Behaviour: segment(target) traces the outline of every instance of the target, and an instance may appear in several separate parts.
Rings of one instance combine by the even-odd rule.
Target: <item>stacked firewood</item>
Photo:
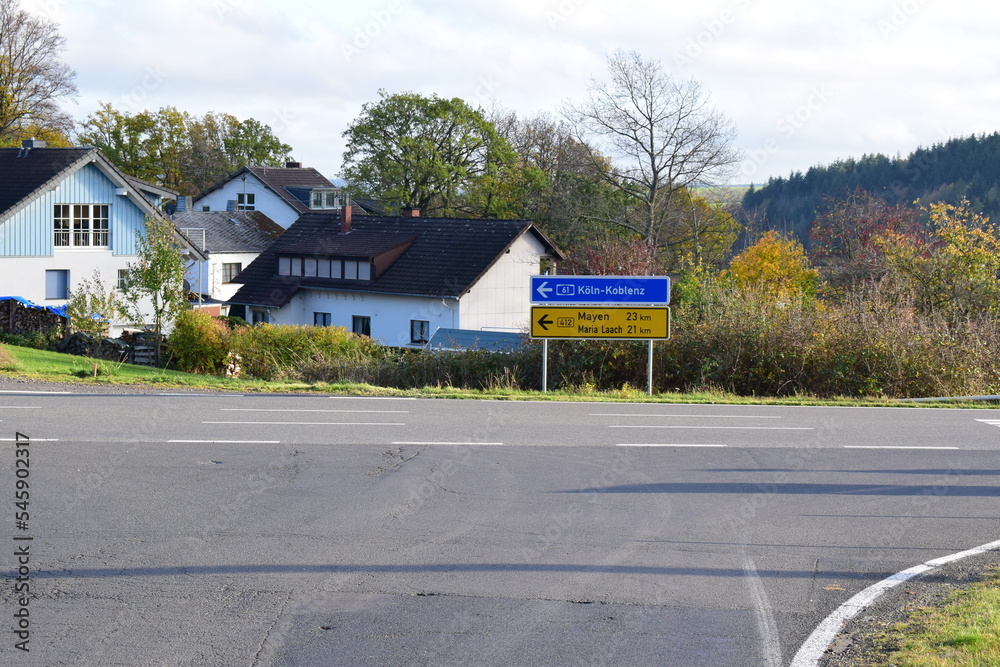
[[[54,328],[63,328],[68,320],[47,309],[27,306],[13,299],[0,300],[0,333],[6,333],[24,335],[47,331]]]
[[[120,339],[102,338],[96,338],[86,333],[77,332],[62,340],[56,347],[59,352],[81,356],[118,362],[127,360],[129,355],[130,347],[126,342]]]

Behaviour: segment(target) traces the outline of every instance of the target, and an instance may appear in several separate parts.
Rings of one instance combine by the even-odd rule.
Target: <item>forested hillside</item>
[[[792,232],[808,247],[810,226],[825,198],[840,198],[859,187],[879,196],[889,204],[910,204],[917,200],[923,206],[940,201],[956,204],[964,197],[970,201],[973,210],[980,211],[995,221],[1000,221],[1000,132],[991,134],[952,139],[928,148],[919,148],[908,156],[891,158],[877,154],[837,161],[831,165],[813,167],[804,173],[796,171],[787,178],[771,178],[764,187],[750,189],[742,199],[748,221],[758,232],[770,229]]]

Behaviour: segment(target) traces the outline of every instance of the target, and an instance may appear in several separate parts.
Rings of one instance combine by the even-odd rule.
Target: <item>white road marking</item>
[[[0,406],[0,409],[41,409],[41,406]]]
[[[242,408],[223,408],[219,411],[235,411],[258,412],[275,412],[306,413],[310,412],[317,413],[352,413],[356,414],[365,413],[408,414],[410,411],[402,410],[349,410],[327,409],[264,409]]]
[[[888,450],[957,450],[961,448],[954,446],[843,446],[844,448],[851,449],[865,449]]]
[[[69,395],[73,392],[63,391],[53,391],[31,390],[0,390],[0,394],[50,394]]]
[[[775,427],[753,426],[696,426],[674,425],[609,425],[609,428],[634,428],[657,429],[704,429],[727,430],[816,430],[811,427]]]
[[[984,423],[990,425],[1000,427],[1000,419],[977,419],[976,421]]]
[[[453,446],[477,446],[481,445],[490,446],[501,446],[505,443],[499,442],[446,442],[416,441],[408,442],[392,442],[391,445],[430,445]]]
[[[683,414],[640,414],[618,413],[592,413],[588,416],[611,417],[664,417],[687,418],[693,418],[726,419],[730,418],[737,419],[782,419],[782,416],[763,416],[741,415],[705,415]]]
[[[414,397],[392,397],[384,396],[376,397],[354,396],[331,396],[327,398],[338,400],[399,400],[414,401],[418,399]]]
[[[763,645],[762,650],[765,667],[782,667],[782,652],[776,622],[773,614],[773,610],[762,581],[754,562],[749,556],[745,556],[743,568],[749,586],[759,633]]]
[[[158,393],[153,395],[168,397],[216,397],[220,398],[243,397],[243,394],[225,394],[203,393]]]
[[[168,440],[167,443],[198,444],[280,444],[280,441],[276,440]]]
[[[917,576],[928,572],[946,564],[968,557],[1000,549],[1000,540],[971,549],[935,559],[893,575],[863,590],[850,598],[819,624],[802,645],[790,664],[790,667],[817,667],[825,652],[845,623],[869,606],[881,595],[888,590]]]
[[[647,444],[641,443],[618,443],[616,447],[670,447],[693,448],[725,448],[729,445],[721,444],[655,444],[651,443]]]
[[[268,421],[203,421],[202,424],[233,425],[310,425],[333,426],[405,426],[405,423],[340,423],[318,422],[290,422]]]
[[[59,439],[30,438],[30,442],[34,443],[37,442],[59,442]],[[17,442],[16,438],[0,438],[0,442]]]

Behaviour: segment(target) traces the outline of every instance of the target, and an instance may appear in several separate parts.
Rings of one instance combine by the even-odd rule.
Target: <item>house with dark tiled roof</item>
[[[233,296],[240,286],[232,280],[276,240],[285,230],[260,211],[210,212],[195,211],[174,214],[170,217],[176,227],[207,255],[207,261],[192,265],[188,270],[187,279],[193,292],[223,303]]]
[[[57,308],[65,305],[68,292],[84,279],[90,279],[97,269],[104,284],[115,285],[127,267],[137,256],[137,234],[143,233],[145,217],[162,215],[157,205],[174,193],[154,185],[129,178],[118,170],[99,150],[92,148],[46,148],[43,141],[25,141],[22,148],[0,148],[0,296],[18,297],[39,305]],[[195,260],[203,257],[178,231],[177,238]]]
[[[490,331],[526,331],[530,314],[530,276],[539,274],[544,261],[562,259],[559,250],[531,221],[425,218],[417,214],[402,216],[354,216],[350,207],[338,212],[306,213],[233,281],[243,285],[231,300],[230,314],[240,314],[250,321],[283,324],[341,326],[390,346],[423,346],[438,328]]]
[[[317,211],[339,210],[347,201],[347,194],[315,169],[302,167],[300,163],[290,162],[283,168],[264,166],[244,166],[194,198],[189,211],[261,211],[283,228],[287,229],[302,214]],[[353,202],[354,215],[363,215],[372,209],[363,202]]]

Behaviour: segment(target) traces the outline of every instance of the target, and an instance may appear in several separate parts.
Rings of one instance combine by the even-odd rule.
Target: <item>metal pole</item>
[[[651,397],[653,394],[653,359],[654,341],[649,339],[648,344],[648,393]]]
[[[542,376],[542,392],[547,393],[548,360],[548,339],[543,339],[543,353]]]

